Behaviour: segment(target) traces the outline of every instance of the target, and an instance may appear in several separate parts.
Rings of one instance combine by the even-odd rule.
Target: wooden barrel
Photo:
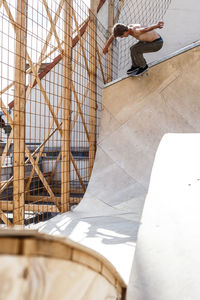
[[[0,276],[1,288],[0,299],[9,300],[13,299],[18,300],[75,300],[83,300],[124,299],[125,295],[126,285],[112,265],[104,258],[94,251],[65,238],[56,237],[38,233],[37,231],[30,230],[10,229],[0,230]]]

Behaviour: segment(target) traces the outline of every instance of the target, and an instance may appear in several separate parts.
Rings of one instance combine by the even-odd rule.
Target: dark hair
[[[125,25],[120,23],[118,23],[114,25],[113,29],[113,33],[114,37],[119,37],[123,35],[125,31],[126,33],[128,30],[128,26]]]

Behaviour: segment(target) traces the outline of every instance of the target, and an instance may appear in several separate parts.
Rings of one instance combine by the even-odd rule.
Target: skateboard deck
[[[148,70],[150,69],[148,69],[142,73],[138,75],[136,75],[136,72],[138,71],[135,71],[130,74],[127,74],[132,77],[137,77],[141,78],[142,76],[142,78],[148,76]]]

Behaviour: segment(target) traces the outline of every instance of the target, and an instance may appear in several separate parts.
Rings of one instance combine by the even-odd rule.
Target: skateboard
[[[142,73],[138,75],[136,75],[137,70],[133,72],[130,74],[127,75],[133,77],[143,78],[148,76],[148,70],[150,69],[148,69]]]

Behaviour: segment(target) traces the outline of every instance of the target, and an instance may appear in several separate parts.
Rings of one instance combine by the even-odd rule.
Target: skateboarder
[[[158,23],[147,27],[143,27],[139,24],[131,24],[127,26],[123,24],[119,23],[115,24],[113,28],[113,33],[108,40],[105,46],[104,45],[103,53],[106,54],[110,45],[116,37],[125,38],[131,36],[140,41],[135,44],[130,48],[130,52],[132,61],[131,69],[127,70],[127,74],[135,73],[133,74],[137,76],[141,74],[148,70],[148,66],[143,56],[143,53],[155,52],[161,49],[163,45],[163,41],[161,36],[154,30],[158,28],[160,29],[164,27],[164,22],[160,21]]]

